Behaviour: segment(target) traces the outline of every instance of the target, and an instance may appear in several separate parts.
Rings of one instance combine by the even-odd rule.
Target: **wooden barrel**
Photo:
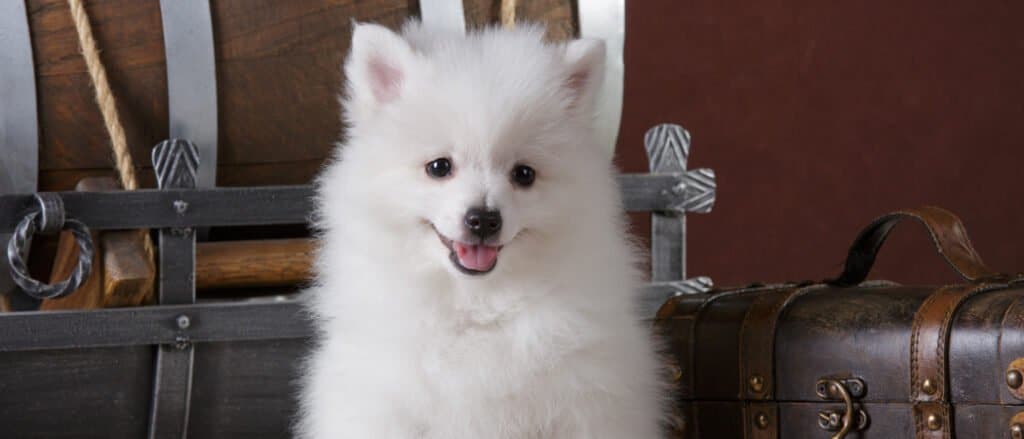
[[[217,185],[236,186],[309,183],[341,132],[337,95],[343,82],[341,65],[350,41],[352,20],[376,22],[395,28],[420,12],[416,0],[221,0],[210,2],[216,76],[217,124]],[[113,175],[109,139],[94,97],[66,0],[27,0],[27,9],[34,55],[40,131],[39,190],[70,190],[84,176]],[[154,0],[96,0],[85,3],[110,80],[143,188],[156,186],[149,162],[150,147],[169,137],[168,82],[160,1]],[[573,0],[535,0],[518,2],[517,17],[547,24],[551,39],[560,40],[575,36],[578,28]],[[468,27],[498,23],[501,0],[464,0]]]

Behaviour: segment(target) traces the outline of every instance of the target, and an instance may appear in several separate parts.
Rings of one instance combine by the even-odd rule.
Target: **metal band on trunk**
[[[31,194],[37,190],[38,168],[38,124],[35,73],[30,31],[25,1],[19,0],[4,0],[0,3],[4,12],[0,15],[0,63],[5,71],[0,76],[0,194]],[[8,300],[11,308],[17,310],[38,308],[39,301],[22,295],[8,273],[10,268],[6,257],[0,257],[0,301]],[[0,229],[0,247],[5,247],[11,237],[11,232]]]

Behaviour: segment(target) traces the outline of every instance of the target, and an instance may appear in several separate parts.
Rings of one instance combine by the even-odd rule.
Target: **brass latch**
[[[861,407],[855,407],[854,399],[858,399],[864,396],[866,392],[866,387],[862,379],[856,378],[821,378],[816,383],[816,392],[819,397],[826,400],[841,400],[845,406],[840,410],[825,409],[818,413],[818,424],[821,429],[836,433],[830,439],[843,439],[852,431],[863,431],[868,427],[870,422],[868,414]]]

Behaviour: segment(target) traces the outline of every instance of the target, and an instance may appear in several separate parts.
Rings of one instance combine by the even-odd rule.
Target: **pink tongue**
[[[498,252],[500,248],[483,245],[468,245],[457,242],[453,242],[453,247],[460,264],[465,268],[478,271],[486,271],[492,268],[496,262]]]

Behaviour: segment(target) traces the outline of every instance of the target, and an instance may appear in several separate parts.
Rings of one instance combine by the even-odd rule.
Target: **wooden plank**
[[[212,3],[220,123],[219,158],[222,164],[257,163],[319,159],[326,157],[341,131],[337,100],[342,82],[340,61],[349,48],[351,20],[376,21],[396,28],[409,17],[413,2],[405,0],[300,0],[284,2],[273,0],[226,0]],[[41,169],[50,170],[110,167],[108,142],[77,42],[66,0],[29,0],[29,11],[40,81]],[[168,121],[165,54],[158,1],[107,0],[86,4],[120,110],[135,159],[141,165],[148,158],[149,148],[168,137]],[[286,142],[296,147],[281,148]]]
[[[196,250],[196,289],[291,286],[310,280],[314,244],[310,239],[280,239],[273,240],[235,241],[200,243]]]
[[[78,44],[77,37],[66,0],[29,0],[27,4],[32,34],[38,83],[40,126],[40,170],[112,167],[109,141]],[[166,78],[158,1],[108,0],[100,2],[87,2],[86,7],[117,102],[129,146],[137,163],[143,163],[149,158],[148,149],[158,141],[167,137]]]
[[[223,343],[205,343],[196,345],[191,421],[189,425],[188,439],[263,438],[271,439],[291,437],[290,425],[297,408],[295,384],[299,377],[299,361],[280,361],[304,357],[311,343],[308,339],[286,339]]]
[[[0,364],[4,364],[4,373],[0,374],[0,424],[3,438],[34,439],[96,439],[144,437],[146,416],[150,398],[153,361],[153,348],[149,346],[134,346],[87,349],[51,350],[27,352],[0,352]]]
[[[102,265],[103,269],[103,303],[104,307],[117,306],[137,306],[150,302],[153,297],[156,273],[155,263],[145,249],[148,231],[144,230],[110,230],[102,233],[100,240],[103,251]]]

